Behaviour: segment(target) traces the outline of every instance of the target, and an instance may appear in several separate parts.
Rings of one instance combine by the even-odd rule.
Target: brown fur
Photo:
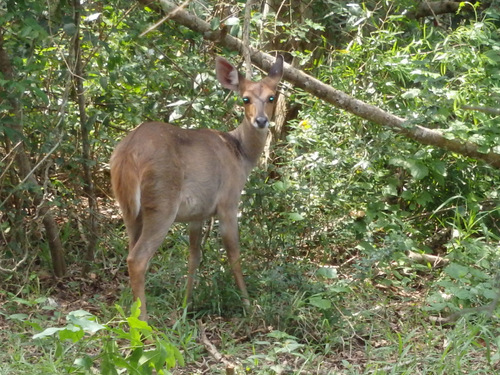
[[[121,209],[129,237],[129,253],[127,260],[131,285],[134,297],[142,301],[141,318],[146,319],[145,275],[149,260],[160,245],[174,221],[190,222],[190,254],[188,266],[187,301],[191,298],[195,272],[201,259],[201,235],[203,221],[217,214],[219,219],[222,238],[228,255],[229,262],[245,303],[248,304],[248,295],[240,267],[237,215],[239,199],[250,170],[254,166],[263,150],[268,132],[268,121],[272,115],[275,101],[269,100],[274,94],[282,73],[282,57],[279,57],[272,70],[272,74],[261,81],[255,83],[247,80],[226,60],[218,58],[216,65],[217,77],[224,87],[237,91],[249,102],[245,104],[245,118],[238,128],[228,133],[208,129],[190,130],[182,129],[166,123],[152,122],[143,123],[123,139],[115,149],[110,162],[112,187]]]

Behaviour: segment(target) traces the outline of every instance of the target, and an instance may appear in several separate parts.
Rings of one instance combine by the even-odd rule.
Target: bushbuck
[[[215,214],[218,218],[221,235],[231,268],[245,305],[249,306],[249,298],[241,269],[237,213],[241,193],[250,172],[258,160],[265,146],[269,125],[276,101],[277,87],[283,73],[283,56],[278,56],[266,77],[256,83],[247,79],[224,58],[216,57],[216,77],[223,87],[237,92],[241,96],[245,112],[243,120],[237,128],[228,132],[206,129],[183,129],[167,123],[155,122],[145,122],[129,133],[117,146],[112,155],[110,162],[112,188],[121,210],[129,239],[128,270],[134,299],[140,298],[141,304],[141,319],[147,320],[145,288],[145,276],[150,259],[163,241],[174,222],[189,222],[189,253],[186,301],[191,301],[195,273],[201,260],[202,225]]]

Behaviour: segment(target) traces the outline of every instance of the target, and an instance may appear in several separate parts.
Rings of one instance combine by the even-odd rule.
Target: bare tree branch
[[[441,14],[451,13],[455,13],[459,10],[460,6],[460,2],[452,1],[437,1],[431,2],[424,0],[416,7],[415,11],[409,13],[408,16],[410,18],[421,18],[431,16],[435,16]]]
[[[496,168],[500,168],[500,154],[493,152],[483,153],[479,151],[479,145],[470,142],[454,139],[446,139],[439,130],[431,129],[418,125],[411,125],[402,118],[350,96],[285,63],[284,79],[298,87],[339,108],[365,119],[389,128],[396,132],[425,145],[433,146],[483,161]],[[214,40],[228,48],[242,53],[244,47],[240,40],[230,35],[223,34],[219,31],[212,31],[209,24],[183,9],[178,9],[177,5],[168,0],[161,0],[160,2],[165,12],[171,14],[171,19],[180,24],[202,34],[205,39]],[[256,65],[265,70],[269,70],[275,59],[270,55],[249,47],[252,61]]]
[[[252,67],[250,53],[250,37],[249,39],[250,33],[251,11],[252,6],[255,0],[247,0],[245,7],[244,14],[244,21],[242,35],[242,40],[244,48],[243,50],[243,54],[245,62],[245,75],[247,79],[251,79],[252,73]]]
[[[481,106],[477,106],[463,105],[462,108],[466,110],[476,111],[488,114],[495,115],[500,115],[500,109],[498,108],[487,107]]]
[[[83,267],[82,273],[85,275],[90,271],[90,265],[94,260],[94,255],[97,244],[98,236],[97,202],[94,182],[90,164],[92,160],[91,150],[90,133],[91,130],[86,111],[84,84],[84,70],[82,60],[82,51],[80,42],[81,34],[80,26],[81,20],[81,4],[80,0],[73,0],[74,14],[74,19],[76,27],[76,32],[73,40],[74,58],[74,74],[73,78],[75,83],[76,95],[75,99],[77,103],[79,112],[82,146],[83,171],[84,193],[88,202],[88,223],[87,232],[88,230],[85,258],[86,262]]]

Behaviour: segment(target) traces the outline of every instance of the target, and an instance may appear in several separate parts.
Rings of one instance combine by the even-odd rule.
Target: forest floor
[[[429,290],[425,286],[430,281],[422,277],[417,288],[388,286],[382,274],[379,283],[348,284],[323,280],[327,285],[320,294],[305,293],[299,286],[293,294],[283,290],[280,296],[274,288],[260,290],[264,297],[255,302],[251,316],[242,314],[240,307],[232,305],[222,305],[214,310],[205,305],[195,309],[194,315],[185,317],[182,309],[168,311],[159,306],[160,296],[152,297],[151,310],[151,324],[158,332],[174,326],[172,337],[185,342],[180,345],[185,364],[169,370],[174,374],[403,374],[411,372],[415,374],[490,374],[499,371],[498,339],[493,336],[499,322],[483,316],[460,320],[450,325],[438,325],[422,308]],[[45,373],[48,361],[52,361],[53,373],[65,373],[63,363],[71,359],[71,350],[66,349],[67,358],[57,356],[47,343],[43,345],[31,339],[32,335],[48,326],[57,327],[65,324],[65,317],[70,311],[85,310],[96,316],[112,314],[112,305],[123,303],[121,296],[129,280],[123,272],[111,272],[104,274],[92,274],[87,278],[70,276],[54,284],[51,278],[41,278],[39,299],[16,298],[12,293],[0,292],[0,339],[7,349],[0,356],[0,374],[23,373]],[[92,355],[98,355],[99,348],[91,345],[82,349]],[[191,337],[187,341],[180,336]],[[332,297],[336,289],[338,296]]]
[[[180,350],[185,365],[178,365],[163,374],[413,374],[485,374],[500,373],[500,327],[497,308],[493,315],[474,311],[449,324],[443,324],[439,311],[431,309],[431,295],[442,292],[437,282],[440,270],[394,263],[390,268],[379,268],[362,278],[354,260],[340,266],[310,260],[315,256],[301,257],[249,251],[244,256],[245,275],[250,294],[254,299],[251,311],[247,313],[243,308],[218,240],[206,243],[204,260],[200,268],[194,298],[194,311],[188,314],[182,307],[186,275],[186,241],[183,232],[174,230],[166,244],[167,250],[159,250],[151,262],[148,274],[148,306],[150,331]],[[152,374],[152,368],[123,370],[134,357],[131,336],[134,330],[126,315],[132,303],[125,262],[125,249],[116,248],[100,255],[100,267],[83,278],[75,262],[65,278],[57,280],[45,272],[46,266],[34,264],[21,285],[11,276],[0,290],[0,341],[6,350],[0,351],[0,374],[76,374],[117,373]],[[87,333],[83,337],[65,336],[57,338],[58,327],[67,327],[76,332],[69,314],[82,310],[92,314],[93,320],[108,327],[107,331]],[[103,350],[112,341],[113,347],[118,371],[105,372]],[[56,334],[33,340],[34,335],[51,328]],[[111,247],[114,240],[123,247],[126,241],[118,237],[106,241]],[[144,343],[143,354],[156,346]],[[130,325],[121,330],[121,323],[129,321]]]

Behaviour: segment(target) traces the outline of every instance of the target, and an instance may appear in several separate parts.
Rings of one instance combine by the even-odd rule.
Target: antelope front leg
[[[243,302],[245,306],[250,306],[249,297],[242,273],[241,269],[238,225],[236,214],[222,214],[220,217],[220,228],[222,240],[228,256],[229,263],[231,268],[237,285],[241,292]]]

